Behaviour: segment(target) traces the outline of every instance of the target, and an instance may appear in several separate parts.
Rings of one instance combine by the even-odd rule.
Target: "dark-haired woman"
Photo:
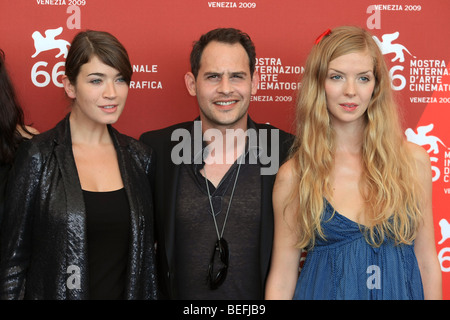
[[[25,138],[30,138],[39,132],[33,128],[24,125],[24,114],[22,109],[18,102],[13,85],[9,77],[5,63],[5,53],[0,48],[0,224],[2,220],[5,197],[5,191],[8,173],[14,159],[15,153],[21,141]]]
[[[63,83],[66,94],[72,101],[71,112],[55,127],[20,145],[12,172],[12,180],[7,192],[15,197],[7,203],[1,235],[0,299],[156,299],[156,279],[154,263],[153,210],[150,182],[153,161],[151,150],[134,139],[119,133],[110,125],[117,121],[125,106],[132,70],[127,52],[120,42],[109,33],[96,31],[86,31],[78,33],[72,42],[66,61]]]

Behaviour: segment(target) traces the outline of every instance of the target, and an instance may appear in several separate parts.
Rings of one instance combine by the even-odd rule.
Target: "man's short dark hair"
[[[219,28],[212,30],[207,33],[202,35],[198,41],[194,42],[193,48],[190,57],[191,71],[196,79],[200,68],[200,62],[204,48],[211,42],[214,41],[230,44],[240,43],[246,51],[249,58],[249,63],[250,73],[252,77],[255,70],[256,54],[254,45],[249,35],[237,29],[233,28]]]

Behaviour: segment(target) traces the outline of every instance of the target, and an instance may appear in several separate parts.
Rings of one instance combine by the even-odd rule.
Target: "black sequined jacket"
[[[0,299],[88,299],[86,217],[84,201],[72,150],[69,115],[55,127],[21,144],[16,156],[16,161],[11,170],[7,190],[7,203],[1,228],[0,253]],[[151,192],[150,179],[153,174],[153,157],[151,149],[132,138],[125,136],[110,126],[109,131],[116,149],[120,170],[130,206],[131,225],[129,259],[127,271],[126,299],[157,299],[153,218],[153,202]]]

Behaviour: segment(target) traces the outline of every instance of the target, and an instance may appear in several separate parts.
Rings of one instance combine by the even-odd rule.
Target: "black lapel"
[[[71,270],[79,271],[81,275],[86,275],[88,273],[86,262],[87,253],[86,242],[86,215],[83,197],[73,154],[70,131],[69,116],[65,116],[67,117],[57,125],[57,135],[55,138],[56,145],[54,151],[58,164],[64,186],[67,210],[67,235],[68,239],[66,249],[66,268],[71,267]],[[81,290],[66,289],[68,299],[85,298],[82,294],[86,292],[88,284],[86,276],[81,276]]]

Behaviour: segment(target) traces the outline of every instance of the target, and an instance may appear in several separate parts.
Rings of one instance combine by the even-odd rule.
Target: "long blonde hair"
[[[388,70],[382,54],[369,33],[360,27],[342,26],[334,29],[317,44],[313,48],[307,59],[301,87],[298,94],[296,108],[296,139],[292,148],[291,157],[294,161],[297,183],[290,197],[291,202],[296,201],[295,207],[299,208],[297,221],[298,247],[302,248],[314,245],[316,235],[324,237],[321,225],[321,220],[324,207],[324,197],[333,197],[330,185],[330,176],[334,163],[334,134],[327,109],[324,83],[327,75],[329,62],[347,53],[368,51],[374,62],[375,87],[371,101],[365,114],[366,120],[362,148],[363,168],[360,189],[366,204],[364,212],[372,222],[366,233],[366,239],[371,245],[380,246],[385,237],[393,238],[398,243],[411,244],[415,237],[421,214],[417,203],[420,190],[414,174],[414,160],[407,148],[399,117],[397,106],[393,98]]]

